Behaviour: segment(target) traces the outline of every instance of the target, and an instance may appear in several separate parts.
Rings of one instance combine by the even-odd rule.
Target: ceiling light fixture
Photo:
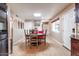
[[[41,13],[34,13],[33,16],[36,17],[41,17],[42,16]]]

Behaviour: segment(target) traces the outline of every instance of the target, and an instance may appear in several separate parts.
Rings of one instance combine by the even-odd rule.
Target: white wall
[[[42,22],[40,20],[40,26],[37,27],[38,30],[42,30]]]
[[[34,27],[34,23],[32,21],[28,21],[24,23],[24,29],[27,30],[35,28]]]
[[[24,34],[24,29],[13,29],[13,44],[17,44],[20,40],[24,40],[25,36],[24,38],[25,35]]]
[[[75,15],[74,8],[70,9],[67,13],[63,15],[61,19],[63,20],[62,25],[63,25],[62,28],[63,32],[62,35],[63,33],[62,37],[64,44],[64,46],[71,50],[71,40],[70,36],[72,35],[72,29],[76,27],[75,20]]]
[[[64,27],[63,27],[63,17],[67,18],[65,20],[67,20],[68,19],[68,22],[66,23],[64,22],[64,24],[67,24],[69,22],[70,22],[69,25],[67,26],[67,30],[71,32],[71,28],[72,26],[75,26],[71,24],[73,23],[73,20],[72,19],[76,20],[74,18],[76,17],[71,17],[74,16],[74,13],[72,11],[74,11],[75,5],[73,4],[64,9],[61,13],[57,15],[56,17],[49,22],[49,25],[50,25],[50,29],[53,29],[51,28],[52,26],[51,27],[52,23],[50,22],[54,20],[59,17],[60,18],[60,32],[59,33],[57,33],[50,30],[50,33],[53,39],[55,39],[55,41],[59,42],[60,44],[64,45],[64,41],[62,37],[63,37],[63,31],[65,30],[63,29]],[[68,16],[66,17],[64,16],[65,14],[67,15],[68,14]],[[70,37],[70,34],[68,35]],[[69,45],[70,43],[67,43]],[[69,30],[68,28],[70,28]],[[64,35],[65,37],[66,35]],[[65,32],[68,33],[68,32]],[[68,46],[67,47],[69,48]],[[69,25],[70,25],[70,26]],[[68,26],[69,26],[69,27]],[[67,42],[67,41],[66,41]]]
[[[54,32],[51,27],[51,30],[52,38],[56,40],[57,41],[62,44],[63,42],[61,35],[62,33],[61,29],[62,25],[62,21],[63,20],[59,19],[60,20],[59,24],[60,22],[59,27],[59,32]],[[52,28],[52,24],[51,22],[51,26]]]
[[[42,28],[42,22],[40,22],[40,26],[34,26],[35,22],[32,20],[30,21],[26,21],[24,24],[24,29],[27,30],[37,28],[39,30],[43,29]],[[38,22],[39,24],[39,21]]]
[[[20,40],[25,40],[24,29],[18,28],[18,21],[23,22],[24,22],[22,19],[18,18],[17,17],[13,15],[13,45],[17,44]]]

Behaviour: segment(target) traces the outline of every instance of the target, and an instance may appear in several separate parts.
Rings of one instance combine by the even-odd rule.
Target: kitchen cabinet
[[[79,56],[79,37],[77,36],[75,37],[71,37],[71,55],[74,56]]]

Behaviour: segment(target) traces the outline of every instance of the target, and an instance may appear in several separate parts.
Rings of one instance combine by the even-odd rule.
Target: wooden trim
[[[54,20],[50,23],[52,23],[56,21],[60,19],[58,18]]]
[[[69,51],[72,51],[69,49],[63,45],[63,47]]]
[[[43,24],[48,24],[50,22],[43,22]]]

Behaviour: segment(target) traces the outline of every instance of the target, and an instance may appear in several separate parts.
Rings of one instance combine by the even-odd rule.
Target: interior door
[[[70,36],[72,35],[72,29],[75,28],[75,16],[74,9],[72,9],[68,11],[63,17],[63,37],[62,35],[63,38],[64,46],[70,50],[71,50],[71,40]]]

